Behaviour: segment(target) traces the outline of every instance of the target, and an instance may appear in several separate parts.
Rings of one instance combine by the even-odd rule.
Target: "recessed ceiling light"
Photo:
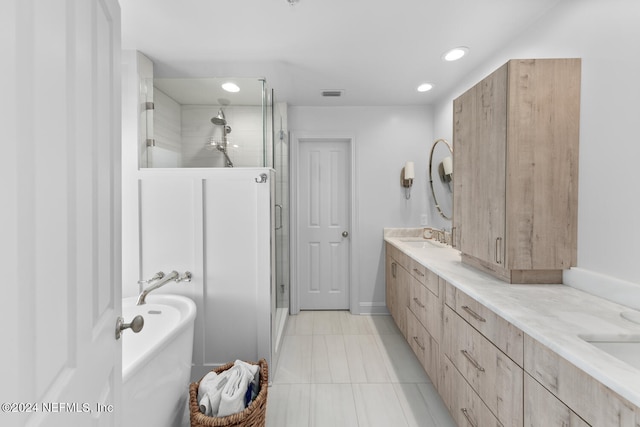
[[[426,92],[431,90],[432,88],[433,90],[433,85],[430,83],[424,83],[420,85],[419,85],[417,89],[418,92]]]
[[[240,90],[240,89],[235,83],[229,82],[225,82],[227,83],[222,84],[222,88],[226,91],[231,92],[239,92]]]
[[[469,49],[469,48],[462,46],[461,47],[457,47],[452,49],[448,51],[442,55],[442,59],[446,61],[455,61],[460,59],[468,53]]]

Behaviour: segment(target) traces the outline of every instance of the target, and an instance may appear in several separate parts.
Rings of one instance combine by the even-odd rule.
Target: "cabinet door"
[[[589,427],[589,425],[529,375],[525,373],[524,378],[524,414],[525,426],[530,427],[564,426],[569,427]]]
[[[410,346],[413,350],[427,374],[431,379],[435,386],[438,380],[438,374],[440,354],[439,344],[436,341],[428,332],[409,308],[406,308],[407,326],[407,334],[406,338]]]
[[[504,263],[506,171],[507,77],[507,64],[494,72],[460,97],[454,101],[454,155],[456,176],[454,194],[454,209],[455,219],[454,226],[460,227],[456,237],[459,241],[459,249],[464,253],[478,259],[501,267]]]
[[[407,336],[406,313],[406,309],[408,305],[409,297],[409,287],[411,276],[389,253],[386,257],[386,303],[389,311],[397,326],[405,337]],[[394,251],[387,251],[392,254]]]
[[[576,265],[577,206],[580,98],[580,59],[545,59],[525,60],[509,61],[508,151],[507,168],[507,234],[509,238],[507,257],[511,270],[544,270],[565,269]]]

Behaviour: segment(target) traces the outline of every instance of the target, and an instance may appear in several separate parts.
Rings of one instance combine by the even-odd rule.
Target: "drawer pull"
[[[478,371],[483,372],[486,370],[465,350],[461,350],[461,352],[467,359]]]
[[[425,350],[425,346],[420,343],[418,339],[418,337],[414,336],[413,339],[421,350],[423,351]]]
[[[461,408],[461,411],[464,416],[469,424],[473,427],[477,427],[477,425],[471,417],[468,410],[465,408]]]
[[[425,308],[425,305],[424,305],[419,301],[417,297],[414,297],[413,299],[416,304],[417,305],[421,308]]]
[[[416,268],[413,269],[414,272],[422,277],[423,277],[426,275],[420,271]]]
[[[486,322],[486,319],[485,319],[470,308],[467,306],[462,306],[462,309],[466,311],[467,313],[480,322]]]
[[[392,268],[392,277],[395,278],[396,278],[396,272],[397,264],[394,262],[393,261],[391,266]]]

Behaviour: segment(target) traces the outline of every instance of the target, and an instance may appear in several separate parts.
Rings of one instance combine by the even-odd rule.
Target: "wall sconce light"
[[[450,155],[444,158],[439,166],[439,174],[442,181],[448,183],[452,181],[453,171],[452,159]]]
[[[410,190],[413,183],[414,178],[415,174],[414,169],[414,163],[408,160],[405,165],[401,171],[401,184],[405,189],[405,197],[407,200],[410,199]]]

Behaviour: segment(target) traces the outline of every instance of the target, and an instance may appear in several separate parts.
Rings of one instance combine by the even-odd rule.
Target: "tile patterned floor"
[[[377,427],[419,426],[424,427],[447,427],[455,425],[440,397],[409,346],[389,316],[354,316],[345,311],[304,311],[290,317],[278,367],[268,394],[267,415],[267,427]]]

